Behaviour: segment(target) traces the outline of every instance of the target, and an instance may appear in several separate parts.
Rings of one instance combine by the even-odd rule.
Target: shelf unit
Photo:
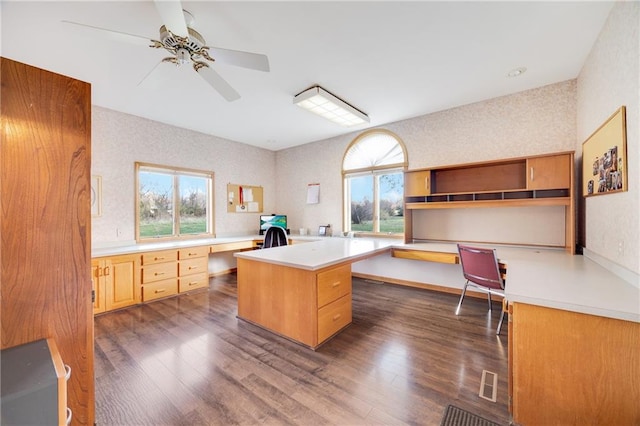
[[[565,249],[572,252],[575,250],[574,185],[574,152],[562,152],[554,154],[516,158],[487,162],[475,163],[405,171],[405,242],[413,242],[412,222],[413,218],[412,211],[426,209],[481,208],[547,206],[565,206]]]

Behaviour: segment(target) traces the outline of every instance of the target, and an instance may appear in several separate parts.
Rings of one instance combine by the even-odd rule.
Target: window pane
[[[207,232],[207,204],[208,206],[207,196],[208,178],[181,175],[179,177],[180,199],[180,216],[179,221],[180,225],[180,234],[199,234]]]
[[[139,175],[139,219],[140,237],[155,237],[170,236],[174,235],[173,222],[173,176],[166,174],[140,170]]]
[[[367,176],[353,177],[349,178],[351,201],[350,199],[351,208],[351,231],[364,231],[373,232],[373,214],[374,186],[373,175]]]
[[[404,233],[403,200],[403,173],[395,173],[385,174],[379,176],[380,219],[379,227],[381,232],[386,233]]]

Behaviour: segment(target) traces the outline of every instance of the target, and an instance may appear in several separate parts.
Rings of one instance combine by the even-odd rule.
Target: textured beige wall
[[[102,202],[103,215],[92,219],[92,242],[94,247],[127,243],[135,239],[134,218],[135,212],[134,165],[135,161],[211,171],[215,172],[215,231],[219,236],[255,233],[258,227],[258,213],[226,213],[226,185],[232,183],[263,186],[265,211],[270,212],[275,209],[275,152],[269,151],[126,114],[94,106],[92,114],[92,174],[102,176],[103,197]]]
[[[612,114],[622,105],[626,105],[628,192],[589,197],[581,202],[580,206],[584,213],[585,219],[586,248],[591,251],[635,273],[640,273],[640,218],[639,214],[640,200],[640,121],[639,117],[640,95],[640,37],[639,32],[640,2],[619,2],[614,7],[602,31],[585,63],[577,81],[577,139],[576,150],[577,164],[581,166],[582,143]]]
[[[409,158],[409,169],[507,158],[574,150],[576,138],[576,81],[572,80],[507,96],[389,124],[381,127],[396,133],[406,145]],[[306,227],[315,232],[319,224],[330,223],[338,231],[342,230],[342,203],[341,162],[347,146],[359,133],[355,133],[277,152],[277,203],[279,211],[289,214],[292,218],[292,229]],[[313,182],[321,184],[321,203],[314,205],[305,205],[306,185]]]

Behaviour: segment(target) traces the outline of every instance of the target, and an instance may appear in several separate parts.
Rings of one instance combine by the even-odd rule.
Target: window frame
[[[390,237],[404,237],[405,233],[376,232],[375,229],[380,229],[379,224],[380,220],[379,179],[380,175],[396,173],[399,172],[404,174],[408,166],[408,159],[406,147],[401,139],[394,133],[385,129],[370,129],[358,135],[349,145],[343,154],[342,167],[342,176],[343,204],[342,208],[343,222],[343,230],[346,232],[353,232],[359,236]],[[395,139],[402,151],[404,160],[402,162],[369,167],[345,170],[344,167],[345,160],[352,147],[366,139],[379,134],[390,136]],[[374,175],[374,192],[372,201],[374,210],[373,215],[373,227],[374,231],[351,231],[351,196],[348,186],[347,179],[354,177],[365,176],[367,175]],[[403,228],[406,230],[406,215]],[[403,206],[403,215],[405,214]]]
[[[215,237],[214,218],[215,214],[214,189],[214,172],[210,171],[140,162],[135,162],[135,230],[136,242],[150,242],[180,240],[206,238],[211,238]],[[141,237],[140,232],[140,171],[156,172],[173,176],[173,234],[169,236],[163,236]],[[207,193],[207,204],[206,209],[207,213],[206,222],[208,232],[196,234],[180,234],[180,193],[178,183],[180,176],[199,177],[208,178]]]

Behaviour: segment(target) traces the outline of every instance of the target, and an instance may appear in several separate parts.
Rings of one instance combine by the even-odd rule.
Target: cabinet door
[[[140,256],[136,255],[126,255],[108,258],[105,265],[106,309],[109,310],[116,309],[140,303],[141,297],[140,266]]]
[[[529,158],[527,161],[527,189],[561,189],[570,188],[571,180],[571,155],[567,154],[553,156]]]
[[[92,259],[91,263],[92,275],[92,280],[94,296],[93,311],[94,315],[95,314],[101,313],[106,311],[105,298],[105,287],[104,266],[104,262],[96,259]]]
[[[405,196],[425,196],[431,194],[431,170],[420,171],[406,172],[404,181],[405,191]]]

